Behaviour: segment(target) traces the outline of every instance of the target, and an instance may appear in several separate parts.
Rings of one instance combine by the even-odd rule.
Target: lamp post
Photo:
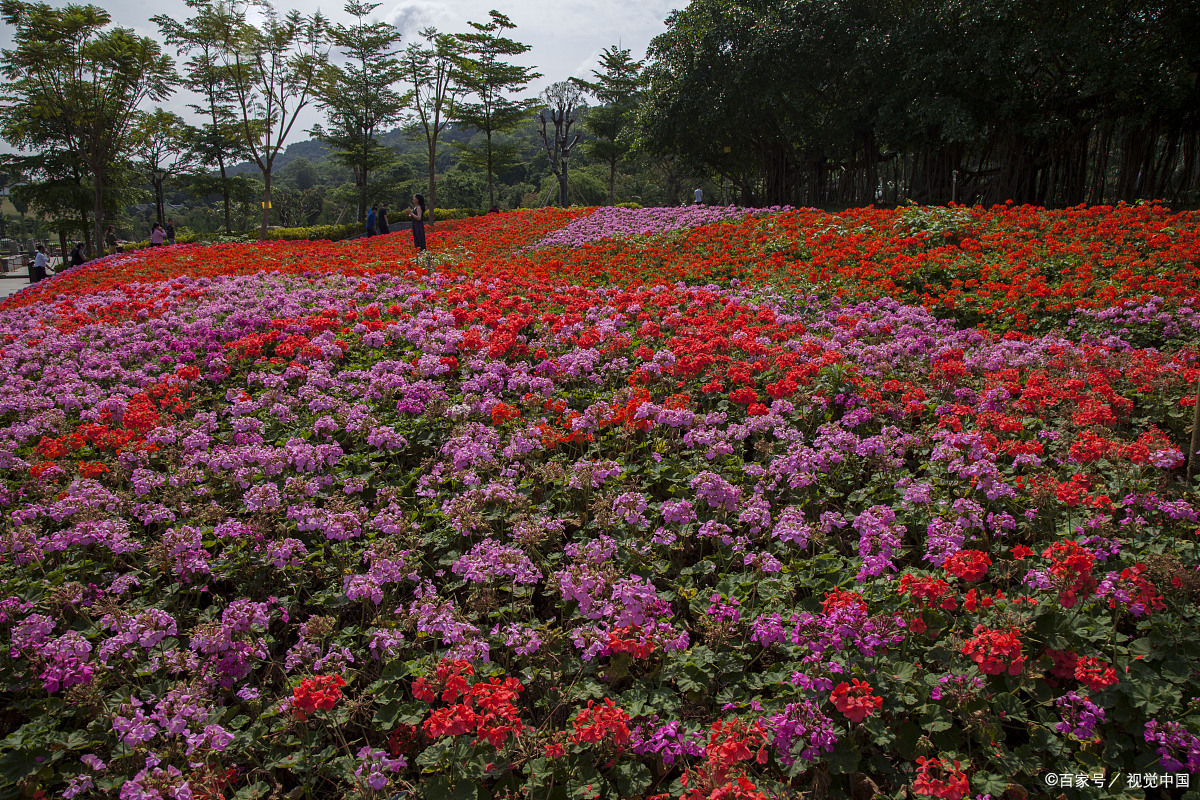
[[[162,188],[163,182],[168,173],[164,170],[160,168],[155,168],[152,172],[155,188],[157,221],[161,226],[163,223],[163,195]]]

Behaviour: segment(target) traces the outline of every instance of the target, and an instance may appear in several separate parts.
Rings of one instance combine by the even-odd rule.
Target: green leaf
[[[266,782],[258,781],[237,791],[234,796],[236,800],[253,800],[266,794],[270,791],[270,787]]]
[[[831,774],[850,774],[856,772],[861,759],[861,753],[851,745],[845,745],[840,741],[826,758]]]
[[[640,762],[623,762],[616,768],[616,782],[618,790],[622,797],[630,797],[640,795],[652,784],[652,777],[648,768]]]
[[[917,745],[922,734],[920,729],[910,721],[905,721],[895,728],[895,744],[896,750],[905,760],[913,761],[917,754]]]
[[[423,794],[426,800],[476,800],[479,790],[473,782],[460,779],[456,781],[449,775],[438,775],[426,781]]]
[[[979,771],[972,776],[972,786],[974,791],[981,794],[989,794],[996,797],[1004,794],[1009,785],[1009,779],[994,773]]]

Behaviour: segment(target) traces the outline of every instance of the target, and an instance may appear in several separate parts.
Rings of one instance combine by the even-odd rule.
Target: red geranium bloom
[[[872,694],[872,687],[868,683],[853,678],[852,683],[842,682],[831,692],[831,698],[836,708],[853,722],[860,722],[867,716],[871,715],[882,707],[882,698]]]
[[[949,762],[950,766],[940,759],[917,757],[918,773],[913,785],[914,794],[928,795],[946,800],[959,800],[969,794],[970,786],[965,773],[960,770],[960,764],[957,760]]]
[[[1021,645],[1017,629],[1012,627],[1008,631],[990,630],[979,624],[974,630],[975,636],[967,641],[963,646],[962,652],[968,655],[977,663],[984,674],[997,675],[1006,672],[1011,675],[1018,675],[1023,668],[1025,659],[1021,651]]]
[[[947,572],[965,581],[972,582],[982,579],[986,574],[992,562],[989,556],[981,551],[969,550],[963,550],[948,557],[943,565]]]
[[[328,710],[333,708],[342,696],[341,688],[346,685],[341,675],[318,675],[311,678],[307,678],[301,681],[300,685],[293,689],[293,707],[303,720],[305,714],[320,710]]]
[[[1099,691],[1114,685],[1118,682],[1116,671],[1112,666],[1094,657],[1078,658],[1074,672],[1074,677],[1086,685],[1093,691]]]

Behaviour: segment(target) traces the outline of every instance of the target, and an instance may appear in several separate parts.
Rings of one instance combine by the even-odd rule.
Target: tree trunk
[[[227,235],[232,235],[231,214],[231,200],[225,166],[223,157],[218,157],[218,161],[220,169],[225,226]]]
[[[610,161],[609,190],[609,205],[611,206],[615,205],[615,185],[616,157],[614,156]]]
[[[263,213],[260,231],[260,241],[265,241],[267,237],[268,228],[271,209],[271,169],[262,169],[264,181],[262,208]]]
[[[489,129],[486,133],[487,161],[487,167],[488,189],[489,201],[488,212],[495,206],[493,172],[493,154],[491,132]]]
[[[428,166],[429,188],[429,195],[427,207],[430,224],[435,220],[434,211],[436,204],[436,133],[429,143],[429,157]]]
[[[103,209],[103,166],[93,162],[89,163],[94,179],[93,214],[93,231],[98,253],[102,250],[104,244],[102,227],[104,214]]]
[[[365,224],[367,208],[367,191],[368,173],[366,168],[355,166],[354,171],[356,182],[359,187],[358,220],[359,224]]]
[[[565,153],[560,162],[559,185],[560,183],[559,200],[560,207],[566,208],[568,205],[568,177],[567,158]]]

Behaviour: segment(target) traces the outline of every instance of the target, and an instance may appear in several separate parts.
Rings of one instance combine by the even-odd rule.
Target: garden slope
[[[862,789],[862,772],[883,789],[953,797],[1043,787],[1045,773],[1184,773],[1200,769],[1200,649],[1190,633],[1200,597],[1196,499],[1181,478],[1196,366],[1197,215],[1146,207],[1048,212],[1033,208],[794,211],[665,222],[657,234],[594,210],[519,212],[437,226],[426,261],[402,233],[361,242],[175,248],[103,260],[37,285],[0,305],[0,498],[7,520],[0,534],[0,634],[13,657],[2,663],[0,794],[145,797],[386,794],[408,789],[423,797],[775,797]]]

